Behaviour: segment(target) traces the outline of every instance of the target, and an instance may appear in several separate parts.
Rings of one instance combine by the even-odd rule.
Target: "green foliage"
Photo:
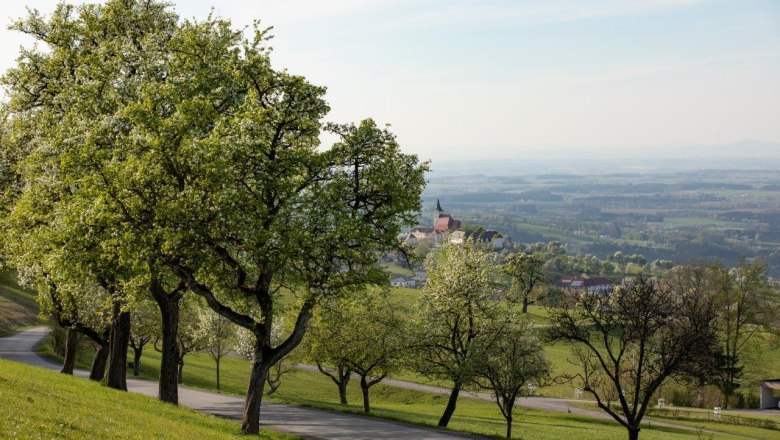
[[[310,357],[321,367],[327,365],[343,368],[360,376],[365,395],[366,411],[368,413],[368,389],[399,369],[405,350],[408,345],[408,333],[402,316],[395,305],[390,302],[386,290],[369,289],[353,293],[351,297],[336,304],[326,304],[313,322],[309,339],[310,347]]]
[[[523,304],[523,313],[527,312],[528,305],[532,304],[543,298],[546,291],[543,292],[541,296],[532,297],[535,288],[545,282],[545,277],[544,268],[545,262],[542,256],[538,254],[527,254],[523,252],[509,254],[505,259],[504,265],[502,269],[511,280],[511,294],[515,295],[519,298],[519,302]]]
[[[513,414],[517,398],[533,394],[541,381],[548,377],[550,370],[550,363],[545,359],[541,342],[537,336],[530,333],[527,320],[510,311],[510,316],[504,318],[496,316],[493,323],[497,328],[494,332],[495,340],[489,346],[483,347],[477,362],[476,382],[480,388],[489,390],[494,394],[496,402],[507,422],[507,439],[511,438]]]
[[[438,253],[431,254],[426,262],[428,281],[422,291],[414,343],[417,348],[415,358],[416,369],[428,377],[452,381],[457,388],[470,383],[476,372],[476,364],[479,347],[488,346],[493,340],[492,321],[504,305],[499,300],[500,273],[495,254],[485,247],[470,240],[459,245],[445,244]]]

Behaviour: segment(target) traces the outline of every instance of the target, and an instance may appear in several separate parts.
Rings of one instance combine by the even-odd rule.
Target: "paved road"
[[[479,438],[475,436],[463,435],[446,431],[356,415],[343,414],[279,404],[263,403],[261,417],[263,426],[271,430],[293,434],[307,438],[320,439],[424,439],[433,440]],[[62,367],[39,356],[34,352],[35,345],[45,338],[49,331],[47,327],[35,327],[5,338],[0,338],[0,358],[58,371]],[[242,398],[183,387],[179,387],[179,398],[180,404],[202,412],[231,418],[240,419],[244,403]],[[157,396],[157,382],[135,379],[127,379],[128,391],[153,396]],[[78,370],[74,373],[81,377],[88,377],[88,371]]]

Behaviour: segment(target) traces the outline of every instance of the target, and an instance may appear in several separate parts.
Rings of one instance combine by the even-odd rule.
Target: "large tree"
[[[330,126],[342,139],[327,151],[317,151],[320,119],[327,107],[322,99],[323,90],[289,74],[260,70],[258,65],[248,72],[253,86],[240,108],[215,129],[213,142],[222,152],[201,158],[202,192],[193,192],[204,210],[223,213],[194,225],[189,245],[199,251],[196,256],[175,261],[171,266],[193,292],[205,298],[211,308],[255,335],[255,353],[242,424],[244,432],[258,433],[262,392],[269,368],[300,343],[315,305],[324,298],[332,298],[346,289],[378,282],[385,277],[376,263],[380,253],[399,246],[396,237],[402,225],[412,223],[419,204],[425,166],[418,164],[416,157],[401,153],[393,135],[367,119],[358,126]],[[290,336],[276,346],[271,341],[272,330],[282,294],[293,296],[296,311]],[[217,177],[210,173],[212,169],[224,170]]]
[[[552,325],[548,330],[551,341],[565,341],[573,344],[574,361],[582,368],[578,377],[584,390],[592,394],[601,408],[627,429],[629,440],[636,440],[639,435],[641,422],[650,404],[651,399],[667,378],[674,376],[683,377],[713,364],[716,348],[716,334],[713,324],[716,314],[712,296],[688,290],[676,290],[670,284],[658,282],[652,279],[639,278],[617,288],[609,295],[585,291],[567,292],[563,307],[554,310],[551,315]]]
[[[426,376],[451,381],[452,387],[447,405],[438,423],[439,427],[446,427],[456,408],[458,396],[463,387],[473,383],[480,353],[495,340],[493,320],[505,306],[506,296],[499,293],[499,269],[493,253],[487,248],[471,240],[467,240],[461,245],[445,244],[440,251],[431,254],[426,262],[428,280],[422,293],[415,339],[415,358],[418,370]]]
[[[34,11],[11,27],[36,39],[38,47],[22,50],[18,64],[3,77],[9,95],[3,145],[12,145],[16,154],[8,155],[20,182],[50,185],[54,194],[66,193],[69,212],[85,214],[88,232],[101,232],[98,249],[132,269],[130,278],[106,278],[114,291],[125,282],[152,295],[161,311],[163,352],[160,369],[160,399],[177,403],[177,331],[180,300],[186,288],[165,264],[185,228],[196,218],[188,214],[198,207],[177,205],[186,189],[188,170],[186,150],[207,135],[218,117],[229,111],[246,91],[246,82],[237,83],[239,49],[243,38],[224,20],[210,18],[203,22],[179,21],[167,3],[151,0],[109,0],[105,4],[59,5],[49,18]],[[51,218],[57,213],[52,209],[41,211],[41,218]],[[125,311],[119,308],[117,323],[127,323]],[[75,237],[80,231],[64,230],[66,237]],[[118,332],[118,340],[124,339],[126,332]]]

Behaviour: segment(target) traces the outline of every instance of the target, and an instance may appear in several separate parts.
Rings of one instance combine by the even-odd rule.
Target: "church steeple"
[[[435,227],[436,222],[439,218],[440,214],[444,212],[440,205],[440,203],[439,199],[437,199],[436,206],[433,212],[433,226]]]

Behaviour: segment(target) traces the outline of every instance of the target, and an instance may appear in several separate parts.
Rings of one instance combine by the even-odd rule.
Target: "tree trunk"
[[[245,401],[244,412],[242,418],[242,432],[245,434],[259,434],[259,429],[260,411],[262,400],[263,390],[269,370],[271,366],[264,360],[260,350],[256,350],[255,362],[253,361],[249,385]]]
[[[127,391],[126,379],[127,363],[127,354],[130,335],[130,313],[126,311],[121,311],[121,304],[115,301],[114,308],[114,319],[112,323],[111,336],[110,335],[107,387]]]
[[[631,440],[638,440],[639,436],[639,433],[640,429],[638,428],[629,428],[628,431],[628,439]]]
[[[460,391],[461,385],[460,383],[455,383],[448,400],[448,402],[444,412],[438,423],[438,427],[447,427],[448,424],[456,408],[457,399]]]
[[[368,384],[366,380],[366,376],[361,376],[360,384],[362,393],[363,401],[363,409],[364,413],[370,413],[369,398],[369,388]]]
[[[184,363],[183,359],[181,359],[178,364],[177,377],[177,383],[182,385],[183,381],[183,373]]]
[[[222,357],[218,356],[215,358],[216,366],[216,385],[217,391],[221,391],[220,384],[220,364],[221,358]]]
[[[337,383],[339,394],[340,404],[345,406],[348,405],[347,397],[347,393],[348,377],[347,380],[341,381]]]
[[[522,313],[527,313],[528,310],[529,300],[527,296],[524,296],[523,298]]]
[[[143,345],[139,345],[136,349],[134,346],[133,372],[133,376],[137,377],[140,373],[140,362],[142,354],[143,349]]]
[[[75,365],[78,346],[78,333],[72,329],[67,329],[66,337],[64,361],[61,373],[65,374],[72,375]]]
[[[153,282],[152,293],[157,303],[161,313],[162,345],[159,379],[158,398],[164,402],[178,404],[178,346],[177,342],[179,319],[179,302],[181,295],[169,295],[157,284]]]
[[[515,398],[509,399],[502,396],[502,412],[505,418],[506,422],[506,438],[507,440],[511,439],[512,433],[513,411],[515,402]]]
[[[89,379],[95,381],[102,381],[104,377],[108,358],[109,350],[108,345],[99,345],[97,350],[91,366],[91,370],[90,374]]]

